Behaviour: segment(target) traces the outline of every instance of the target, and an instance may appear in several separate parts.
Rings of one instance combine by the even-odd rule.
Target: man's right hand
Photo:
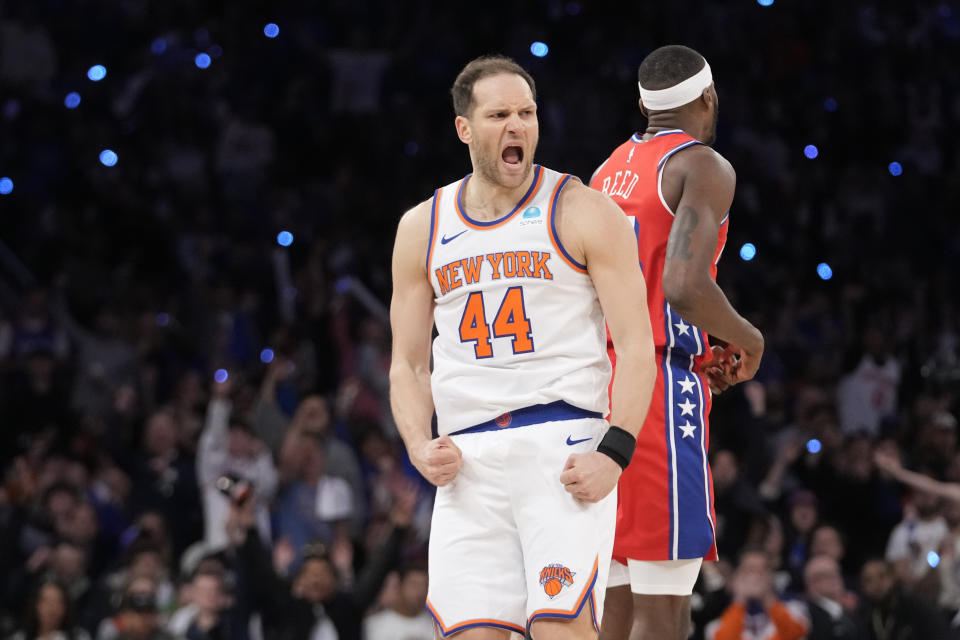
[[[439,487],[449,484],[456,476],[463,464],[461,451],[447,434],[434,439],[426,440],[411,448],[410,453],[411,461],[420,473],[431,483]]]

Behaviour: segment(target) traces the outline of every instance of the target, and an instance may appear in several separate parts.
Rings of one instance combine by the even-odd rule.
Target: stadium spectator
[[[748,549],[741,556],[740,561],[732,578],[730,588],[734,601],[716,621],[707,626],[706,635],[707,640],[800,640],[806,636],[809,628],[805,608],[802,604],[794,601],[786,602],[780,600],[774,592],[773,575],[770,566],[770,561],[765,551]]]

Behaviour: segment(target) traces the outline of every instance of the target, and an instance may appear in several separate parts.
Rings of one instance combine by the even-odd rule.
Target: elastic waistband
[[[459,430],[448,435],[456,435],[522,427],[546,422],[590,418],[603,418],[601,413],[587,410],[571,405],[564,401],[556,401],[548,404],[533,405],[505,413],[492,420]]]

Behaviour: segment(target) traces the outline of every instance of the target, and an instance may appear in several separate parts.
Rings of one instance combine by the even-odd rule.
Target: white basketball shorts
[[[600,619],[612,551],[616,514],[616,490],[596,504],[576,501],[559,481],[569,455],[593,451],[608,428],[606,420],[582,417],[491,431],[453,435],[452,439],[463,452],[463,467],[452,483],[437,490],[429,547],[429,588],[427,605],[443,637],[476,626],[500,627],[521,634],[538,618],[577,618],[586,606],[596,625]]]

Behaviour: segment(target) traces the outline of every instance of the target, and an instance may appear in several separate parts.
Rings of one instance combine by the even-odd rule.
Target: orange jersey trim
[[[430,235],[428,247],[428,251],[425,264],[428,277],[430,277],[431,270],[430,268],[433,250],[435,245],[438,225],[438,215],[439,201],[442,192],[442,188],[438,188],[434,194],[431,209]]]
[[[538,191],[542,183],[545,172],[540,165],[534,165],[534,180],[527,192],[511,212],[501,218],[488,223],[473,220],[466,215],[461,206],[463,190],[472,174],[468,174],[461,182],[455,197],[455,209],[462,222],[470,228],[477,230],[485,230],[499,227],[509,221],[531,201]]]
[[[429,601],[427,599],[426,606],[431,615],[434,619],[443,637],[447,636],[472,627],[483,626],[493,627],[506,629],[522,635],[524,635],[526,630],[522,626],[504,621],[492,619],[475,619],[462,622],[449,627],[445,625],[440,616]]]

